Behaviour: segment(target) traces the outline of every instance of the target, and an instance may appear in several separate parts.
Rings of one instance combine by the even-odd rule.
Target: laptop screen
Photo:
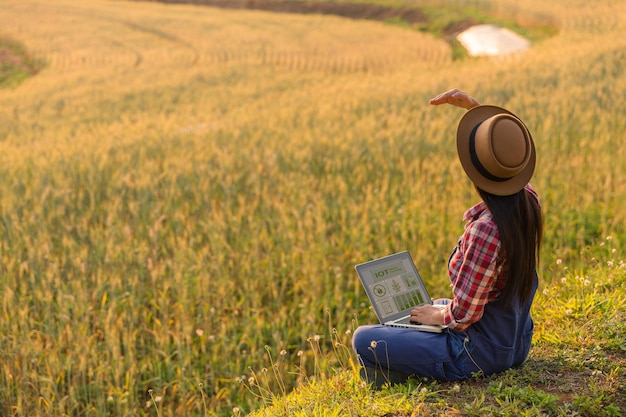
[[[431,301],[421,278],[408,252],[405,251],[357,265],[356,269],[365,290],[378,316],[381,323],[404,316],[414,307]]]

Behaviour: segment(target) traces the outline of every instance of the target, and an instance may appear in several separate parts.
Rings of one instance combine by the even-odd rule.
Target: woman
[[[542,235],[542,214],[536,193],[529,184],[535,167],[535,150],[532,137],[523,123],[509,111],[495,106],[482,106],[472,97],[456,88],[429,100],[432,105],[449,104],[468,109],[457,127],[457,149],[460,161],[482,200],[464,214],[465,229],[449,259],[448,267],[453,299],[435,300],[435,304],[445,304],[444,310],[427,304],[411,310],[411,321],[426,324],[436,324],[448,326],[441,334],[378,325],[362,326],[354,332],[353,345],[362,368],[361,376],[379,388],[386,383],[401,383],[411,376],[429,377],[445,381],[461,380],[476,375],[489,375],[521,364],[528,356],[533,330],[530,308],[538,285],[536,271]]]

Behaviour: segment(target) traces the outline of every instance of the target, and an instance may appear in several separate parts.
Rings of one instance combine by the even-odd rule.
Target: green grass
[[[423,379],[416,379],[402,385],[385,387],[380,392],[367,389],[366,383],[360,380],[355,365],[338,367],[335,375],[312,376],[308,383],[287,396],[270,390],[266,381],[255,378],[242,382],[267,405],[251,415],[258,416],[305,416],[348,415],[371,416],[389,415],[396,416],[430,415],[497,416],[621,416],[626,410],[626,387],[623,382],[626,375],[626,327],[623,323],[626,316],[626,297],[621,289],[626,283],[626,264],[621,253],[614,248],[610,239],[599,243],[603,257],[589,261],[587,269],[575,273],[559,261],[558,268],[562,275],[561,279],[538,295],[534,310],[534,317],[538,327],[530,357],[524,365],[497,375],[453,383],[444,383]],[[284,375],[274,373],[268,376],[280,380]],[[336,346],[345,346],[339,342]]]

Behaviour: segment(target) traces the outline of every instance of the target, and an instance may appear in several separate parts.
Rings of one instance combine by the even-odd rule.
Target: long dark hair
[[[543,231],[543,218],[540,206],[535,196],[525,189],[509,196],[496,196],[478,188],[477,189],[481,197],[486,204],[498,229],[501,246],[501,254],[498,260],[499,264],[508,275],[501,294],[505,304],[509,305],[514,302],[525,302],[532,296],[534,275],[540,258],[540,250]]]

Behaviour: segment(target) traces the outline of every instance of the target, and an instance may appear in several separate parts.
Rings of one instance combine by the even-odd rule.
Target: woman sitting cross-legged
[[[458,124],[456,142],[459,159],[468,177],[473,183],[481,201],[464,213],[465,228],[449,258],[448,271],[452,290],[451,299],[436,300],[434,304],[446,304],[443,309],[430,305],[418,306],[411,311],[411,320],[417,323],[446,325],[442,334],[378,325],[368,325],[357,328],[353,336],[353,346],[361,366],[361,377],[379,387],[386,383],[402,383],[412,376],[428,377],[444,381],[462,380],[478,374],[487,375],[503,371],[523,363],[528,356],[533,332],[533,322],[529,311],[538,285],[537,267],[543,226],[542,213],[536,192],[529,183],[534,172],[536,157],[533,139],[524,123],[508,110],[495,106],[481,105],[471,96],[455,88],[430,100],[432,105],[449,104],[468,109]]]

